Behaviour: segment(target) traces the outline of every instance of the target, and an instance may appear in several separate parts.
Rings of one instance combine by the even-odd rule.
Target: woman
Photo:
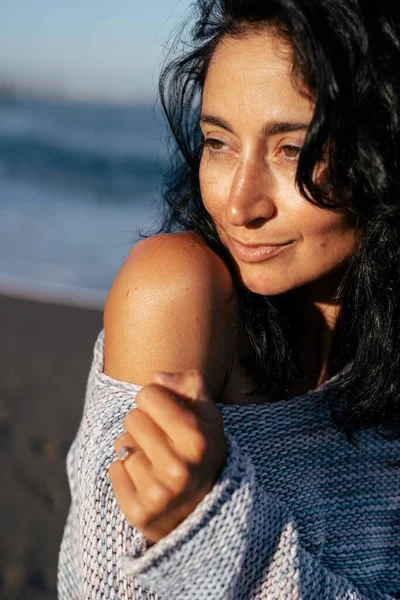
[[[399,364],[399,179],[397,175],[399,98],[399,23],[389,3],[346,0],[197,0],[196,26],[191,30],[193,48],[167,64],[161,79],[161,99],[180,152],[164,193],[169,210],[164,233],[144,240],[134,247],[112,287],[105,310],[105,327],[96,344],[82,423],[68,457],[72,502],[60,553],[59,598],[219,598],[223,599],[316,598],[400,598],[400,491],[398,463],[400,457]]]

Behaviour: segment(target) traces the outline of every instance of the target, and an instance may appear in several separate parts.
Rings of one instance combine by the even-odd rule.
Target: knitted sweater
[[[116,502],[106,469],[114,459],[113,442],[123,430],[123,417],[135,404],[135,395],[141,387],[112,379],[103,373],[103,331],[95,344],[94,358],[89,377],[82,421],[66,460],[72,500],[60,550],[58,581],[59,600],[114,599],[122,600],[135,599],[240,600],[257,599],[350,600],[400,598],[400,470],[391,469],[386,462],[400,457],[400,441],[384,441],[373,429],[360,431],[360,451],[356,450],[334,426],[329,415],[328,401],[335,392],[335,377],[316,390],[290,400],[247,406],[218,404],[223,416],[228,448],[228,458],[218,481],[196,508],[175,530],[154,545],[150,545],[141,533],[128,525]]]

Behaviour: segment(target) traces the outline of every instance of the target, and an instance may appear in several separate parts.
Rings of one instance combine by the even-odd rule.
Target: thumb
[[[199,370],[187,370],[179,373],[172,373],[159,371],[154,374],[155,383],[159,383],[174,395],[193,411],[206,421],[215,423],[215,419],[221,416],[218,408],[206,384],[204,376]]]

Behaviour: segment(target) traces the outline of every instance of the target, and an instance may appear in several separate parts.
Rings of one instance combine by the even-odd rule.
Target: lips
[[[233,255],[246,262],[254,263],[261,262],[274,257],[282,252],[290,246],[293,242],[291,241],[283,243],[277,244],[266,243],[262,244],[251,244],[243,243],[228,237],[229,247]]]

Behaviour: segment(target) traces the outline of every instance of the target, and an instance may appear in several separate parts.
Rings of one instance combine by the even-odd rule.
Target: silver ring
[[[134,448],[124,446],[120,448],[117,454],[118,460],[121,460],[119,461],[123,462],[134,452]]]

